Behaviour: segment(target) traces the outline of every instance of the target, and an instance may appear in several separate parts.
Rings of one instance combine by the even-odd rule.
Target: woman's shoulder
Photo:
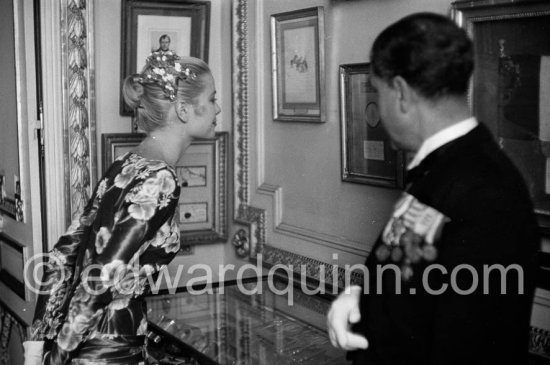
[[[174,170],[174,168],[164,161],[160,160],[155,160],[146,158],[134,152],[129,152],[114,162],[120,162],[111,175],[114,179],[114,184],[119,187],[123,188],[128,184],[132,182],[139,183],[145,181],[162,183],[161,180],[171,180],[177,184],[177,176]]]
[[[100,193],[114,188],[119,188],[124,192],[130,189],[140,189],[143,184],[149,186],[157,184],[166,186],[175,187],[179,186],[177,175],[173,167],[164,161],[149,159],[133,152],[127,152],[116,159],[101,178],[98,185]]]

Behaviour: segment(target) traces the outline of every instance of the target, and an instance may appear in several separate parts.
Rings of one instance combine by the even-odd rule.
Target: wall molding
[[[234,167],[234,216],[235,223],[246,226],[249,234],[249,244],[250,250],[248,254],[251,259],[261,252],[265,241],[265,210],[249,205],[250,194],[249,161],[249,98],[248,25],[248,0],[234,0],[232,4],[232,49],[233,105]],[[242,231],[238,230],[233,240],[241,239],[237,234],[242,235]]]
[[[292,269],[295,276],[300,278],[303,271],[308,279],[321,283],[325,283],[330,287],[336,287],[342,290],[348,284],[353,284],[362,285],[364,276],[359,272],[353,272],[349,275],[349,279],[346,280],[346,269],[343,267],[287,251],[267,244],[262,246],[262,265],[269,268],[278,265],[285,265]]]
[[[92,185],[97,179],[96,133],[95,116],[94,48],[93,41],[93,0],[63,0],[61,21],[63,25],[62,34],[62,45],[63,91],[64,127],[68,159],[65,165],[65,179],[67,183],[66,201],[68,205],[67,223],[80,216],[91,195]]]
[[[96,145],[94,47],[93,0],[63,0],[56,6],[41,7],[41,27],[43,91],[43,104],[45,164],[47,169],[46,180],[46,211],[48,231],[48,242],[50,249],[64,231],[71,220],[79,215],[91,194],[92,185],[96,179],[97,160]]]
[[[246,209],[249,201],[249,127],[248,123],[249,115],[249,104],[248,86],[249,78],[248,69],[249,65],[248,60],[248,0],[234,0],[232,11],[232,42],[233,62],[232,66],[233,82],[233,120],[234,142],[234,172],[235,176],[234,193],[234,201],[235,217],[241,217]]]
[[[291,224],[283,221],[284,213],[284,205],[283,200],[284,196],[282,187],[272,184],[264,183],[258,188],[257,193],[261,195],[267,196],[272,198],[273,214],[273,232],[314,243],[323,246],[349,253],[354,255],[367,256],[370,251],[360,247],[362,242],[353,241],[341,236],[333,235],[309,229]]]

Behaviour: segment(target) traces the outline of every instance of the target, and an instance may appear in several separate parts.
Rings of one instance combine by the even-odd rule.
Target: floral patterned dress
[[[163,161],[149,160],[130,152],[115,161],[100,181],[82,215],[59,240],[49,255],[49,263],[45,270],[31,331],[31,340],[44,341],[44,364],[137,364],[144,360],[144,343],[147,325],[144,293],[160,284],[159,278],[163,278],[167,265],[178,252],[180,244],[177,211],[180,190],[174,170]]]

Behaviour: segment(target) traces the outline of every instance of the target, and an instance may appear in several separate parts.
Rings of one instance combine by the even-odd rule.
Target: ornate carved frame
[[[67,132],[65,136],[69,154],[68,160],[65,166],[67,189],[68,218],[73,219],[79,216],[90,197],[92,186],[97,179],[96,172],[97,161],[96,152],[94,64],[93,51],[93,0],[63,0],[62,5],[62,22],[67,28],[62,32],[65,52],[62,58],[63,79],[63,86],[64,115],[66,116],[64,128]]]

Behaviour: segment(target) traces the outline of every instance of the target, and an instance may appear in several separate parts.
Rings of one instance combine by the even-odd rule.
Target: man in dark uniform
[[[530,316],[534,289],[535,259],[540,243],[537,224],[530,199],[521,176],[495,142],[489,130],[470,115],[466,96],[473,65],[473,47],[465,32],[447,17],[429,13],[419,13],[404,18],[384,30],[375,41],[371,53],[372,83],[379,93],[379,109],[383,125],[396,147],[416,154],[408,167],[407,187],[367,260],[368,277],[363,287],[350,287],[334,301],[328,316],[329,334],[334,345],[347,350],[355,364],[462,364],[526,364]]]

